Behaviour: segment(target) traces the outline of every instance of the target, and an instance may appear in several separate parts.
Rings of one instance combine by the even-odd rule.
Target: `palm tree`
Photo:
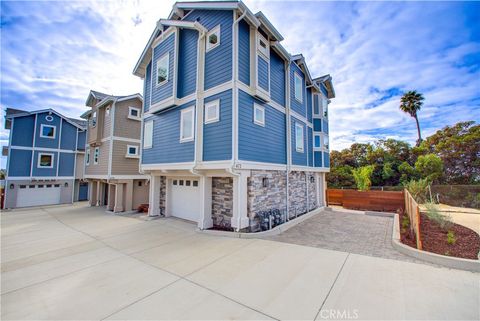
[[[418,118],[417,113],[422,107],[424,98],[422,94],[415,91],[409,91],[404,94],[401,98],[400,108],[403,112],[408,113],[411,117],[415,118],[417,127],[418,134],[418,138],[416,146],[419,146],[422,140],[421,135],[419,122]]]

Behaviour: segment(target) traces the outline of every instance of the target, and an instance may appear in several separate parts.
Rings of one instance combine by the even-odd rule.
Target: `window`
[[[142,185],[142,181],[139,181],[138,184],[139,187],[143,186]]]
[[[127,152],[126,157],[129,158],[138,158],[139,154],[138,153],[138,146],[132,145],[127,145]]]
[[[19,185],[20,189],[25,189],[26,187],[26,185],[20,185],[20,187]]]
[[[190,186],[191,185],[191,181],[190,180],[186,180],[185,183],[186,186]]]
[[[299,123],[295,123],[295,141],[296,151],[299,152],[304,152],[304,127],[303,125]]]
[[[45,138],[55,139],[56,129],[56,127],[51,125],[49,125],[41,124],[40,133],[40,137]]]
[[[314,147],[316,148],[320,148],[321,146],[321,136],[319,134],[315,134],[314,137]]]
[[[194,138],[194,107],[190,107],[181,111],[180,137],[180,142],[185,142],[192,141]]]
[[[220,43],[220,25],[218,25],[207,33],[207,39],[206,48],[206,52],[207,52],[213,49],[219,45]]]
[[[267,177],[263,177],[265,178],[262,178],[262,187],[266,188],[269,187],[269,181]]]
[[[258,44],[257,48],[260,53],[265,56],[265,58],[269,59],[270,55],[269,54],[269,45],[268,40],[259,33],[257,33],[257,36]]]
[[[328,100],[327,98],[323,98],[322,100],[323,104],[322,103],[323,107],[324,115],[325,118],[328,117]]]
[[[91,121],[92,127],[95,127],[97,122],[97,113],[95,110],[92,115],[92,119]]]
[[[53,168],[54,154],[50,153],[39,153],[38,158],[38,162],[37,167],[40,168]]]
[[[177,180],[173,180],[173,185],[177,185]]]
[[[55,184],[54,187],[59,188],[60,186],[60,184]]]
[[[323,139],[324,147],[327,151],[329,148],[329,140],[328,136],[324,135],[326,136],[323,136]]]
[[[90,163],[90,149],[88,146],[86,149],[85,162],[87,167]]]
[[[316,94],[315,93],[314,98],[313,115],[316,116],[320,116],[322,115],[321,108],[321,96]]]
[[[94,164],[98,164],[99,156],[99,147],[96,147],[94,151],[94,156],[93,158]]]
[[[47,188],[51,188],[53,186],[51,184],[47,184],[46,187]]]
[[[303,80],[301,76],[296,72],[294,74],[294,93],[295,99],[301,103],[303,102]]]
[[[254,112],[253,119],[254,123],[261,126],[265,126],[265,111],[264,107],[256,104],[254,104]]]
[[[193,187],[198,187],[198,181],[193,181],[192,183]]]
[[[220,121],[219,120],[219,113],[220,101],[218,100],[214,100],[216,101],[212,101],[205,104],[205,124],[211,123]]]
[[[106,107],[106,116],[109,116],[110,114],[110,107]]]
[[[184,181],[183,180],[179,180],[179,185],[182,186],[184,185]]]
[[[153,120],[151,120],[144,123],[144,131],[143,136],[144,134],[143,148],[150,148],[152,147],[153,139]]]
[[[141,120],[140,115],[140,109],[133,107],[129,107],[129,113],[128,118],[131,119],[140,121]]]
[[[52,122],[54,118],[52,117],[54,116],[49,115],[48,114],[45,118],[46,121],[51,122]]]
[[[158,86],[162,85],[167,82],[168,82],[169,70],[169,53],[167,53],[157,60],[157,66],[156,64],[157,70],[156,68],[157,73],[156,84]]]

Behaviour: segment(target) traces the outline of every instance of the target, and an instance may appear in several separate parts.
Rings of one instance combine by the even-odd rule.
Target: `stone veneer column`
[[[240,171],[238,176],[233,176],[233,214],[231,222],[231,226],[237,230],[240,230],[249,226],[248,209],[248,178],[251,174],[247,171]]]
[[[149,199],[149,207],[148,216],[154,217],[160,215],[160,191],[161,177],[159,176],[154,176],[152,175],[150,180]]]
[[[116,212],[120,212],[124,211],[123,202],[123,197],[124,191],[123,193],[124,185],[125,184],[120,183],[119,184],[115,184],[115,205],[113,211]]]

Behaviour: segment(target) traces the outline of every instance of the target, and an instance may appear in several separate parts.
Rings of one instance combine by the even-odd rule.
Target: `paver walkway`
[[[478,299],[480,295],[479,274],[425,265],[265,240],[220,237],[196,233],[194,224],[170,218],[151,221],[144,221],[137,218],[107,214],[100,208],[70,206],[7,212],[1,213],[1,320],[14,320],[233,320],[300,320],[345,319],[349,316],[361,319],[479,319]]]

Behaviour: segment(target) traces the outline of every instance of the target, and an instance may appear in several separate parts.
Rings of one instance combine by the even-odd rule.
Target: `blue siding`
[[[328,123],[328,121],[324,119],[322,122],[323,128],[323,132],[328,134],[329,130]]]
[[[312,128],[308,127],[308,136],[307,140],[308,146],[308,166],[313,166],[313,132]]]
[[[323,157],[324,163],[323,161],[324,167],[330,167],[330,162],[329,153],[327,152],[323,152],[323,156],[325,157]]]
[[[259,87],[268,92],[269,92],[269,64],[263,57],[259,55],[258,58],[258,83]]]
[[[312,115],[313,111],[312,100],[312,93],[311,88],[307,88],[307,120],[310,122],[312,122]]]
[[[320,89],[325,96],[326,98],[328,95],[328,93],[324,85],[325,84],[320,84]]]
[[[305,77],[302,71],[296,64],[292,62],[290,65],[291,66],[290,71],[291,105],[291,109],[304,117],[306,117],[306,108],[305,85]],[[302,88],[302,93],[303,99],[301,104],[295,97],[295,88],[294,84],[295,72],[302,77],[303,82],[302,80],[303,85]]]
[[[151,103],[154,104],[162,101],[169,98],[173,97],[173,80],[175,76],[174,64],[175,56],[175,32],[169,36],[153,50],[153,62],[152,93]],[[156,81],[157,73],[156,68],[157,60],[163,56],[167,51],[169,54],[169,67],[168,82],[160,86],[156,87]]]
[[[179,36],[179,51],[178,74],[178,82],[177,97],[182,98],[195,92],[196,88],[197,66],[197,46],[198,32],[194,30],[182,29],[181,28]]]
[[[77,149],[80,150],[85,150],[86,140],[86,131],[80,131],[78,132],[78,136]]]
[[[198,20],[203,26],[210,30],[220,24],[220,45],[206,53],[205,60],[205,89],[209,89],[231,80],[232,78],[232,35],[233,11],[229,10],[195,10],[183,19],[189,21],[194,21]]]
[[[203,131],[203,161],[230,160],[232,157],[232,91],[228,90],[219,94],[206,98],[205,103],[218,99],[220,100],[220,121],[214,123],[204,124]]]
[[[270,86],[271,96],[272,100],[281,105],[285,107],[285,65],[283,60],[274,50],[270,50],[270,66],[271,70],[270,79]]]
[[[286,135],[285,130],[286,122],[286,118],[284,114],[267,105],[262,103],[243,91],[239,90],[239,159],[243,160],[282,164],[286,164]],[[255,102],[265,107],[265,127],[260,126],[253,123],[253,107]]]
[[[75,153],[60,153],[59,167],[58,176],[74,176],[75,157]],[[78,166],[82,166],[82,164],[78,164]]]
[[[56,152],[44,151],[35,151],[34,154],[32,176],[56,176],[56,170],[58,162],[58,153]],[[38,157],[40,152],[50,153],[54,155],[54,157],[53,168],[39,168],[37,167],[38,163]]]
[[[65,121],[63,121],[60,148],[62,149],[71,150],[75,150],[76,148],[77,131],[77,127],[76,127],[69,123]]]
[[[239,72],[238,70],[239,76],[239,80],[245,84],[250,86],[250,38],[249,40],[250,34],[250,28],[247,22],[241,20],[239,24]]]
[[[323,157],[323,153],[320,151],[315,151],[314,154],[315,155],[314,164],[315,167],[322,167],[323,162],[322,161]]]
[[[178,163],[179,162],[190,162],[194,160],[194,141],[182,143],[180,143],[180,124],[181,110],[195,105],[194,101],[186,104],[155,115],[152,117],[145,120],[145,121],[154,120],[153,129],[153,139],[152,148],[143,150],[142,161],[143,164]]]
[[[151,92],[151,86],[152,82],[151,75],[152,62],[150,61],[146,68],[146,73],[144,81],[144,110],[145,112],[149,110],[150,106]]]
[[[31,160],[32,155],[32,151],[26,150],[22,150],[10,149],[9,159],[9,163],[8,176],[30,176]]]
[[[307,127],[305,123],[294,118],[292,118],[291,124],[292,156],[292,164],[295,165],[304,166],[308,166],[308,158],[307,160],[308,154],[307,149],[308,145],[307,144],[307,138],[306,129]],[[295,141],[296,143],[295,134],[295,123],[299,123],[303,125],[303,129],[304,133],[303,135],[304,141],[304,152],[297,152],[296,150],[296,146]]]
[[[33,146],[33,135],[35,123],[35,115],[28,115],[30,116],[19,117],[15,118],[13,122],[13,127],[10,134],[12,138],[11,142],[12,146],[20,146],[29,147]]]
[[[49,122],[45,119],[48,115],[48,113],[38,113],[37,116],[36,132],[35,141],[35,147],[54,148],[58,148],[59,144],[59,140],[60,128],[61,118],[57,115],[52,113],[53,120]],[[50,125],[56,126],[55,137],[54,139],[48,138],[41,138],[40,136],[41,128],[41,124]]]
[[[79,186],[79,195],[78,199],[79,201],[88,200],[88,184],[86,183],[81,183]]]
[[[315,118],[317,119],[313,119],[313,123],[314,131],[318,132],[322,131],[322,121],[323,120]]]

